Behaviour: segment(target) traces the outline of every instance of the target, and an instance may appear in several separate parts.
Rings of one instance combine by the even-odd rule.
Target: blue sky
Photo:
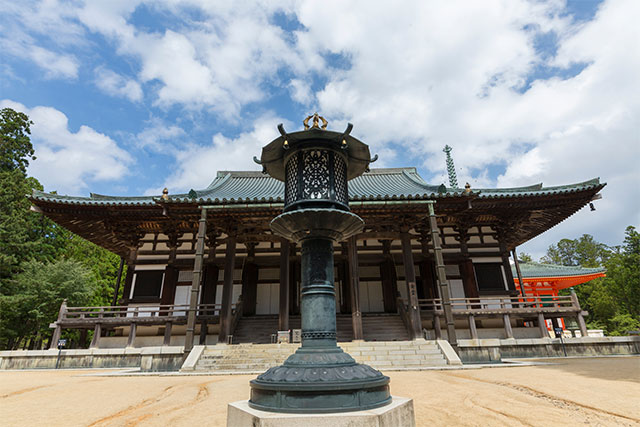
[[[91,192],[123,195],[158,194],[165,185],[173,193],[206,186],[219,170],[256,169],[250,158],[277,135],[276,123],[284,122],[287,129],[298,130],[305,115],[318,111],[330,121],[330,128],[343,129],[347,121],[354,123],[354,133],[380,155],[379,166],[415,166],[427,181],[438,184],[446,180],[443,145],[451,144],[460,183],[470,182],[473,187],[517,186],[543,182],[548,186],[577,182],[599,176],[609,183],[594,213],[585,210],[521,248],[539,257],[551,242],[588,233],[611,245],[621,242],[624,226],[640,223],[637,157],[640,153],[637,84],[640,58],[637,27],[631,18],[640,12],[637,1],[458,1],[444,2],[400,1],[389,7],[387,2],[295,1],[212,2],[203,0],[137,1],[0,1],[0,51],[0,105],[25,110],[34,120],[33,140],[38,158],[28,170],[49,190],[82,196]]]

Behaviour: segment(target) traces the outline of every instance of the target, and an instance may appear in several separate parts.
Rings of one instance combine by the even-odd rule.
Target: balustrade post
[[[90,348],[97,348],[99,345],[99,341],[101,336],[101,332],[102,328],[101,327],[101,323],[96,323],[94,328],[94,332],[91,343],[90,344]]]
[[[511,339],[514,338],[512,327],[510,322],[510,318],[509,314],[503,314],[503,321],[505,333],[507,339]]]
[[[58,317],[56,322],[56,326],[52,335],[52,336],[49,348],[52,349],[57,349],[57,343],[61,336],[62,327],[61,326],[61,322],[65,316],[67,312],[67,299],[64,299],[60,307]]]
[[[538,313],[538,326],[540,330],[541,336],[543,338],[548,338],[549,336],[544,316],[542,313]]]
[[[435,314],[433,317],[433,326],[435,334],[436,339],[441,339],[442,337],[441,327],[439,315]]]
[[[128,348],[134,346],[134,342],[136,337],[137,327],[137,323],[132,321],[131,325],[127,343],[126,347]]]
[[[473,314],[472,314],[468,316],[468,320],[471,338],[472,339],[476,340],[478,339],[477,326],[476,328],[475,318]]]
[[[577,321],[582,337],[587,337],[588,333],[586,325],[578,298],[573,288],[570,288],[570,293],[572,304],[577,310],[577,316],[576,314]]]
[[[172,322],[166,322],[165,327],[163,343],[164,346],[170,346],[172,327]]]

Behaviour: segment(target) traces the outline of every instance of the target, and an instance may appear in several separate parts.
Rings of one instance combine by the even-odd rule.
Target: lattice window
[[[325,150],[312,150],[304,153],[303,189],[303,199],[329,199],[329,153]]]
[[[334,171],[335,193],[335,200],[344,204],[348,204],[348,197],[346,167],[345,162],[343,158],[336,154],[334,157]]]
[[[285,204],[288,205],[296,201],[297,197],[298,173],[298,156],[297,154],[290,157],[286,165],[285,178]]]

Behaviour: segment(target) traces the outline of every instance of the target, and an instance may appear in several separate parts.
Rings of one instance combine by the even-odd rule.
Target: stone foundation
[[[228,427],[338,427],[415,427],[415,418],[412,399],[393,397],[391,403],[379,408],[361,411],[317,414],[290,414],[262,411],[250,408],[247,401],[234,402],[228,405],[227,422]]]
[[[503,359],[514,358],[529,358],[564,357],[564,353],[561,340],[556,338],[537,338],[535,339],[480,339],[476,340],[462,339],[458,341],[459,355],[463,363],[500,363]],[[583,338],[564,338],[564,347],[568,356],[592,356],[615,355],[627,355],[640,354],[640,337],[585,337]]]

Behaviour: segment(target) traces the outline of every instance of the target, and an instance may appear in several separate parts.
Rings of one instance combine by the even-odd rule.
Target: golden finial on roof
[[[317,112],[312,115],[309,115],[308,117],[304,119],[303,123],[305,130],[310,130],[308,129],[313,128],[325,130],[328,124],[327,120],[323,117],[318,115],[318,113]],[[309,120],[313,118],[312,126],[309,126]],[[320,121],[322,121],[322,126],[320,126]]]
[[[168,192],[169,194],[168,188],[165,187],[163,190],[161,198],[164,200],[168,200],[169,199]]]
[[[464,189],[465,194],[467,194],[471,193],[471,187],[469,183],[467,182],[465,185],[465,191]]]

